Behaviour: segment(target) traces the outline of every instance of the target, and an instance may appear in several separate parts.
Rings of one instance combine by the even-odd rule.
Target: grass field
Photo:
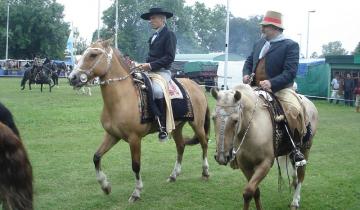
[[[175,145],[173,141],[162,144],[158,142],[156,135],[151,135],[144,139],[142,146],[142,163],[141,172],[144,184],[141,200],[134,204],[128,204],[127,200],[134,188],[134,177],[132,171],[128,144],[120,141],[103,159],[103,168],[112,185],[112,194],[105,196],[96,180],[92,157],[102,140],[103,132],[99,119],[102,103],[99,87],[93,88],[93,96],[78,95],[61,79],[59,88],[53,88],[53,92],[49,93],[47,87],[42,94],[39,88],[34,86],[32,91],[26,90],[20,91],[20,79],[0,78],[0,101],[12,110],[33,166],[35,189],[35,209],[53,210],[58,209],[183,209],[242,209],[242,192],[245,182],[244,177],[240,171],[234,171],[229,167],[219,166],[213,159],[215,149],[214,134],[212,130],[209,148],[210,180],[206,182],[201,179],[201,150],[199,145],[185,148],[182,173],[175,183],[167,183],[166,179],[172,170],[176,155]],[[359,165],[360,155],[360,113],[355,113],[353,108],[330,104],[325,101],[314,101],[320,113],[320,122],[318,132],[313,145],[302,191],[301,209],[314,210],[337,209],[341,210],[360,209],[360,169]],[[276,167],[273,168],[261,185],[262,198],[264,209],[287,209],[292,197],[287,187],[278,192]],[[210,107],[214,107],[214,100],[209,96]],[[188,127],[186,133],[192,135]]]

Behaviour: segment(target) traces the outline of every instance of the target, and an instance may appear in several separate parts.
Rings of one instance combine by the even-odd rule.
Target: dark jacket
[[[299,45],[291,39],[286,39],[278,42],[271,43],[271,47],[265,56],[265,70],[267,77],[271,83],[271,88],[273,92],[276,92],[287,87],[291,87],[294,81],[298,69],[299,59]],[[260,39],[254,46],[253,51],[246,61],[243,68],[243,75],[249,75],[254,72],[258,62],[259,62],[259,55],[262,48],[266,40]]]
[[[151,45],[151,43],[152,35],[149,39],[149,51],[148,56],[146,60],[147,63],[150,63],[153,72],[162,68],[168,69],[172,66],[171,65],[175,58],[176,46],[177,40],[175,34],[171,31],[165,26],[160,32],[159,34],[153,42]]]
[[[355,83],[353,79],[347,79],[347,77],[344,81],[344,91],[348,92],[352,92],[353,91],[355,87]]]

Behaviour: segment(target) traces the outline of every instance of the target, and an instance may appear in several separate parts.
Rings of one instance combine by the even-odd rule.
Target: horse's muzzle
[[[231,152],[227,153],[222,152],[218,152],[218,153],[214,155],[215,160],[221,165],[227,165],[232,158]]]
[[[88,80],[88,78],[86,74],[82,73],[83,74],[75,73],[71,73],[68,78],[69,80],[70,85],[76,87],[80,87],[86,84]]]

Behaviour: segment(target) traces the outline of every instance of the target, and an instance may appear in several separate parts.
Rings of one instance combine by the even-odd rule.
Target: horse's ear
[[[241,99],[241,92],[237,90],[236,89],[234,96],[234,101],[237,102]]]
[[[110,39],[106,40],[101,42],[102,46],[105,48],[109,47],[109,45],[110,47],[113,42],[113,38]]]
[[[213,87],[212,89],[211,87],[211,93],[213,97],[217,100],[218,98],[218,93],[219,89],[217,87]]]

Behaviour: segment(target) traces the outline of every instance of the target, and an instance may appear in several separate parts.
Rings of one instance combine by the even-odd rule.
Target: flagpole
[[[7,9],[7,23],[6,38],[6,58],[4,59],[8,60],[8,45],[9,29],[9,7],[10,3],[8,0]]]
[[[97,36],[98,41],[100,38],[100,0],[98,0],[98,21]]]
[[[115,4],[116,8],[116,13],[115,28],[115,47],[117,50],[118,46],[118,0],[114,0],[116,1],[116,6]]]
[[[228,55],[229,39],[229,19],[230,15],[229,10],[229,0],[227,0],[227,11],[226,28],[226,34],[225,51],[225,57],[224,74],[224,88],[225,90],[229,87],[227,85],[228,69]]]

